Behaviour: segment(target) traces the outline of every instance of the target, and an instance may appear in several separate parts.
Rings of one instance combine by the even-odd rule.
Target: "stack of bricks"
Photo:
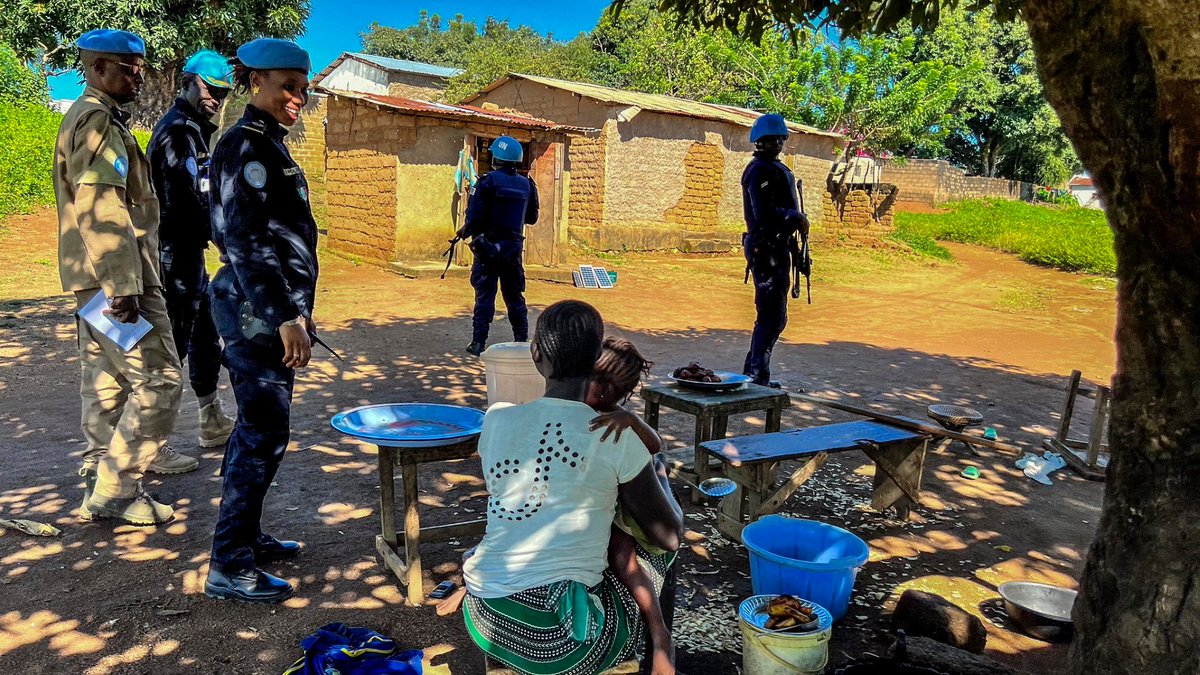
[[[716,227],[718,220],[718,209],[723,187],[724,157],[719,146],[703,143],[693,143],[684,157],[685,173],[684,193],[677,204],[663,213],[663,218],[666,223],[681,225],[690,230]]]
[[[570,187],[568,205],[568,221],[572,227],[599,228],[603,221],[605,193],[605,135],[598,138],[574,137],[569,140],[570,176]]]
[[[329,107],[326,137],[328,191],[329,247],[374,263],[384,263],[394,258],[396,232],[397,166],[396,148],[403,142],[411,142],[416,138],[412,120],[346,99],[334,99]]]
[[[823,205],[826,218],[824,228],[824,243],[831,245],[872,246],[884,245],[894,230],[894,221],[891,204],[888,200],[891,190],[850,190],[842,204],[835,203],[829,191],[824,193]]]

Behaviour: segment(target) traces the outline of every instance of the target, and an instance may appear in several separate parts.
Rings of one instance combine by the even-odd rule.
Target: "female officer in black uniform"
[[[240,47],[234,60],[237,87],[252,94],[242,119],[219,140],[211,161],[211,200],[213,239],[224,263],[210,286],[213,319],[224,342],[223,360],[228,370],[238,406],[237,424],[226,451],[223,490],[205,592],[209,597],[257,602],[281,602],[294,591],[288,582],[260,570],[266,564],[295,556],[301,549],[299,542],[279,540],[260,531],[262,503],[288,445],[290,406],[296,368],[303,368],[310,359],[313,305],[318,268],[316,256],[317,229],[310,210],[306,179],[283,143],[287,127],[295,123],[308,98],[309,54],[292,42],[259,38]]]

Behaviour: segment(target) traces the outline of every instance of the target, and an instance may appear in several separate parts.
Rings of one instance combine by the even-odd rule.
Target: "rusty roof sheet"
[[[517,73],[511,73],[490,84],[468,100],[476,100],[510,80],[522,79],[553,88],[564,90],[609,104],[632,106],[655,112],[693,117],[724,122],[749,128],[763,113],[746,108],[721,104],[709,103],[663,95],[622,90],[595,84],[570,81]],[[788,121],[789,128],[795,132],[844,140],[843,135]]]
[[[579,134],[598,131],[594,129],[559,124],[549,120],[485,109],[467,105],[454,105],[400,97],[325,89],[321,88],[323,92],[332,96],[365,101],[394,110],[411,112],[419,115],[454,119],[461,119],[504,126],[565,133]]]

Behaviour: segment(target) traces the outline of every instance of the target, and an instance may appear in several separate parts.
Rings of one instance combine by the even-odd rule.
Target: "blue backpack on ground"
[[[301,642],[305,654],[285,671],[283,675],[369,675],[382,674],[421,675],[423,654],[422,650],[409,650],[397,653],[395,641],[367,628],[352,628],[340,623],[331,623],[319,629]]]

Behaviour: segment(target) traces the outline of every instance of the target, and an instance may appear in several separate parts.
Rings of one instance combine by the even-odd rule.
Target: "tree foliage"
[[[0,104],[15,105],[46,105],[49,100],[47,83],[44,77],[30,69],[26,63],[21,60],[7,43],[0,42]]]
[[[399,29],[374,24],[362,36],[364,51],[378,55],[459,68],[465,71],[452,79],[444,95],[446,100],[459,100],[478,91],[491,82],[510,72],[515,72],[568,79],[589,79],[597,69],[598,57],[587,36],[581,35],[570,41],[561,41],[523,25],[514,27],[507,22],[489,17],[481,26],[458,15],[444,24],[440,16],[422,11],[417,24]]]

